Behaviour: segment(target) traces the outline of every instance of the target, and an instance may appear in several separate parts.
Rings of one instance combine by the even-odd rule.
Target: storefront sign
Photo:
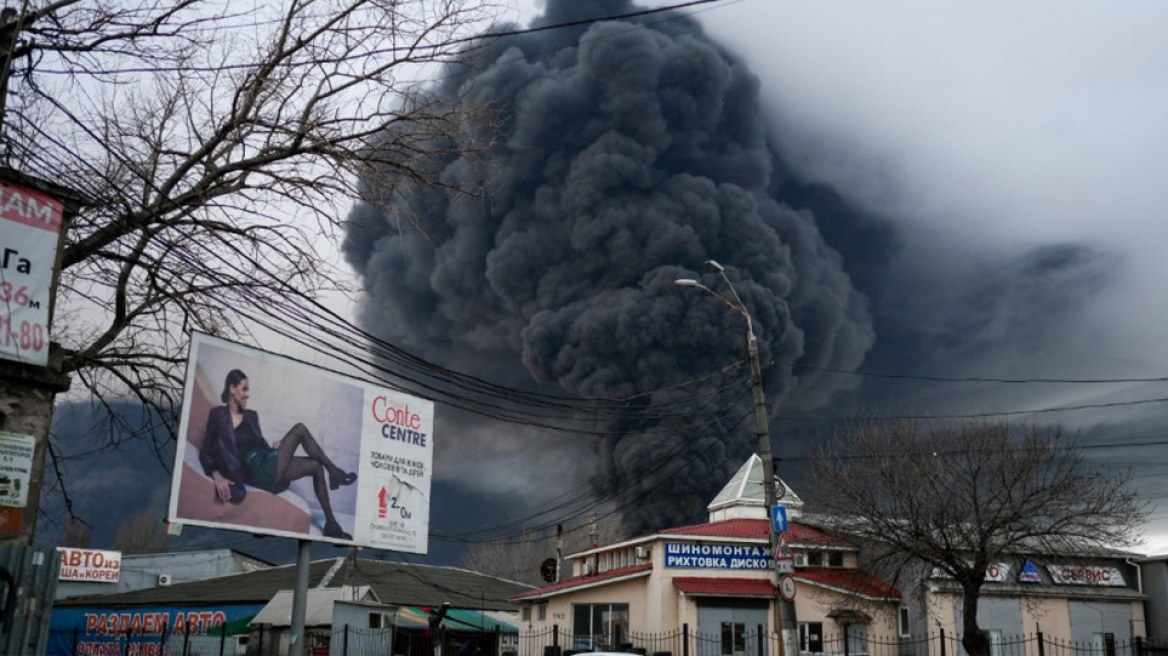
[[[1012,567],[1007,563],[993,563],[987,566],[985,582],[1004,582],[1008,581]],[[940,568],[934,568],[932,572],[932,578],[940,578],[951,579],[952,577],[946,572]]]
[[[1037,567],[1030,559],[1027,559],[1018,575],[1017,580],[1024,583],[1041,583],[1042,579],[1041,574]]]
[[[773,564],[768,546],[759,545],[706,544],[682,542],[666,542],[665,547],[665,568],[744,570],[772,570]]]
[[[1126,583],[1120,571],[1116,567],[1072,565],[1046,565],[1052,580],[1055,584],[1070,585],[1087,585],[1117,587],[1126,587]]]
[[[986,572],[986,582],[1005,582],[1009,579],[1011,567],[1008,563],[993,563],[988,566]]]
[[[47,364],[49,345],[49,319],[50,297],[63,214],[63,204],[35,190],[0,182],[0,293],[0,358],[40,365]]]
[[[4,432],[0,432],[0,506],[16,508],[24,508],[27,504],[27,497],[36,441],[34,436]]]
[[[61,557],[61,561],[58,578],[63,581],[77,581],[115,583],[119,582],[121,559],[121,552],[63,547],[58,547]]]
[[[122,656],[126,654],[145,656],[162,656],[169,653],[230,654],[234,651],[222,651],[224,640],[219,634],[225,632],[230,635],[247,633],[249,623],[263,606],[254,604],[213,606],[143,607],[116,609],[96,607],[58,607],[53,610],[46,653],[52,656],[62,656],[78,654],[90,656]]]

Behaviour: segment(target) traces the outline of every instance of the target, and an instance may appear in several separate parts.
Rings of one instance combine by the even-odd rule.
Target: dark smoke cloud
[[[758,98],[759,82],[741,62],[705,37],[696,23],[684,17],[654,15],[651,20],[608,22],[505,39],[479,58],[478,67],[450,69],[432,90],[433,99],[449,105],[466,101],[491,110],[489,117],[467,123],[467,134],[496,145],[470,155],[415,163],[439,172],[440,186],[423,186],[378,170],[366,176],[369,202],[352,209],[345,253],[368,289],[361,321],[381,336],[446,366],[521,388],[556,387],[572,395],[630,396],[706,376],[745,356],[742,318],[701,293],[680,291],[671,282],[678,277],[698,277],[704,259],[722,262],[755,320],[770,402],[817,406],[856,382],[847,376],[823,376],[788,364],[854,370],[874,343],[868,305],[845,272],[839,254],[825,243],[812,213],[784,201]],[[626,514],[629,531],[700,519],[713,494],[756,446],[752,427],[726,419],[701,427],[613,424],[612,430],[640,432],[598,443],[593,486],[598,494],[625,490],[620,499],[638,499]],[[538,25],[631,11],[628,1],[551,1]],[[683,439],[684,475],[659,480],[660,457]],[[710,392],[690,386],[682,392],[656,393],[653,401]]]

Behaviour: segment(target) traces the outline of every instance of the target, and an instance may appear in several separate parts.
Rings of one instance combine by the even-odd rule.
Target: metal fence
[[[520,632],[440,630],[437,645],[428,629],[387,628],[378,629],[346,626],[306,630],[305,656],[435,656],[435,646],[441,647],[441,656],[584,656],[593,651],[621,651],[647,656],[778,656],[780,637],[775,633],[759,631],[730,635],[701,634],[685,626],[680,630],[662,633],[626,632],[618,635],[582,636],[554,627],[545,630]],[[88,641],[75,631],[54,636],[50,643],[58,646],[48,653],[59,656],[283,656],[288,650],[288,630],[255,626],[248,635],[127,634],[120,636],[106,636],[99,642]],[[991,656],[1168,656],[1168,643],[1141,639],[1115,640],[1105,636],[1091,642],[1081,643],[1058,640],[1037,634],[1005,638],[991,634]],[[884,640],[855,636],[825,635],[813,650],[805,649],[800,656],[966,656],[958,636],[941,632],[917,639]]]

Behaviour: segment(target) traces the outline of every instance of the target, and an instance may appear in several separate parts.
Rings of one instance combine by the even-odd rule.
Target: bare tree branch
[[[915,422],[864,424],[822,447],[816,458],[812,494],[834,518],[831,527],[881,547],[871,555],[869,565],[895,582],[927,578],[937,571],[959,584],[963,598],[963,644],[970,656],[989,656],[989,642],[977,624],[977,605],[989,566],[1021,555],[1052,558],[1107,553],[1137,544],[1136,530],[1148,512],[1132,487],[1129,475],[1108,473],[1091,466],[1074,442],[1056,428],[1000,423],[967,423],[929,429]]]

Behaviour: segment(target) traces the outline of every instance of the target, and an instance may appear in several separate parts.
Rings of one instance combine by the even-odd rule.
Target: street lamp
[[[757,342],[753,327],[752,318],[725,272],[724,267],[714,260],[707,260],[704,264],[709,271],[720,276],[732,295],[732,300],[693,279],[677,279],[675,285],[685,288],[696,288],[706,292],[745,318],[747,331],[747,343],[751,369],[751,376],[759,454],[762,462],[764,497],[768,514],[777,504],[774,463],[770,445],[766,407]],[[797,622],[794,603],[777,594],[783,573],[778,555],[778,534],[773,530],[768,530],[774,570],[775,604],[781,636],[781,655],[794,656],[799,654]]]

